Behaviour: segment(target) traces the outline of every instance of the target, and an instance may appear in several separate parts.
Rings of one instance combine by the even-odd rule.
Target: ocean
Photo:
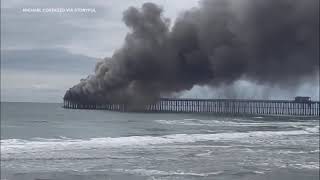
[[[247,116],[169,113],[124,113],[99,110],[79,110],[63,109],[62,104],[54,103],[1,103],[1,180],[83,180],[87,179],[102,180],[189,180],[193,179],[216,180],[232,180],[236,179],[245,180],[319,180],[319,117],[259,116]]]

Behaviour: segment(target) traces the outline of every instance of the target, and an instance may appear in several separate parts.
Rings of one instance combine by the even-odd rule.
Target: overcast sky
[[[92,0],[88,1],[80,0],[30,0],[26,1],[20,0],[1,0],[1,7],[1,101],[23,101],[60,102],[64,94],[65,90],[77,83],[82,78],[93,72],[96,61],[100,58],[112,55],[114,51],[121,47],[125,36],[128,30],[122,21],[122,12],[130,6],[140,6],[145,2],[151,2],[144,0]],[[161,5],[165,10],[164,15],[174,20],[181,11],[192,8],[198,4],[197,0],[150,0]],[[23,12],[23,8],[86,8],[95,9],[96,12],[90,13],[35,13]],[[77,66],[71,72],[66,66]]]
[[[185,10],[198,6],[198,0],[92,0],[88,1],[80,0],[5,0],[1,0],[1,101],[19,101],[52,102],[61,102],[65,90],[77,83],[81,79],[92,73],[96,62],[101,58],[112,55],[114,51],[121,47],[125,36],[128,30],[122,21],[122,12],[130,6],[140,6],[145,2],[154,2],[162,6],[164,10],[164,16],[170,18],[172,22],[179,14]],[[78,13],[37,13],[23,12],[23,8],[88,8],[95,9],[96,12]],[[204,97],[215,96],[211,89],[207,87],[201,88],[196,86],[192,92],[186,92],[184,96]],[[319,98],[318,89],[308,84],[301,87],[298,91],[299,94],[306,92],[316,98]],[[258,91],[261,86],[254,88],[250,88],[253,94],[257,94],[257,97],[261,97],[262,91]],[[270,87],[274,89],[279,97],[285,94],[281,89]],[[240,82],[241,87],[245,88],[249,85],[245,82]]]
[[[101,57],[110,56],[114,50],[120,47],[123,41],[125,35],[128,30],[122,21],[122,12],[130,6],[140,6],[145,2],[154,2],[161,5],[165,10],[164,15],[174,20],[180,12],[186,9],[190,9],[198,4],[197,0],[141,0],[93,0],[89,1],[79,0],[58,0],[54,1],[44,0],[30,0],[26,1],[18,0],[2,0],[2,4],[1,34],[3,38],[1,42],[2,44],[2,49],[25,49],[54,48],[63,48],[73,53],[86,55],[94,57]],[[28,13],[22,12],[22,8],[93,8],[97,11],[94,13]]]

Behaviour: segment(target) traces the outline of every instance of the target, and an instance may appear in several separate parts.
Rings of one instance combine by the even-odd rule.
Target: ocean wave
[[[310,151],[310,153],[319,153],[320,151],[319,149],[314,150]]]
[[[192,126],[207,126],[211,127],[224,126],[230,126],[237,127],[235,126],[256,127],[271,126],[282,127],[286,127],[299,128],[299,129],[303,128],[307,126],[313,126],[316,124],[313,122],[298,122],[300,121],[294,122],[290,122],[260,121],[261,122],[255,121],[251,121],[243,120],[237,119],[239,120],[233,119],[232,121],[228,120],[217,120],[211,119],[213,120],[194,119],[190,119],[172,120],[166,120],[163,119],[159,120],[153,120],[157,123],[165,125],[171,125]],[[310,130],[314,132],[319,132],[319,128],[318,123],[316,127],[311,129],[306,130]]]
[[[55,141],[67,140],[71,140],[73,139],[63,136],[58,136],[55,138],[46,138],[36,137],[31,139],[34,141],[44,141],[48,142]]]
[[[118,172],[130,174],[134,174],[144,176],[191,176],[202,177],[206,177],[214,175],[218,175],[223,173],[223,171],[210,172],[206,173],[187,172],[179,171],[166,171],[147,169],[115,169],[112,171]]]
[[[316,127],[311,127],[305,128],[305,131],[312,133],[319,133],[319,126],[314,126]]]
[[[195,154],[195,156],[206,157],[210,157],[213,152],[214,151],[207,151],[207,152]]]
[[[315,170],[319,169],[319,162],[309,162],[311,163],[300,164],[296,164],[290,165],[293,167],[299,169],[315,169]]]
[[[252,118],[259,119],[263,119],[265,117],[259,116],[255,117]]]
[[[285,150],[280,150],[276,153],[283,154],[305,154],[312,153],[312,151],[299,151]]]
[[[183,120],[156,120],[154,121],[160,124],[171,125],[181,125],[196,126],[201,126],[206,125],[201,123],[196,122],[196,120],[194,119],[190,120],[192,119],[185,119]]]
[[[140,136],[118,137],[108,137],[85,139],[70,139],[66,138],[60,139],[35,139],[31,140],[13,139],[5,139],[1,140],[1,154],[9,153],[30,151],[35,152],[39,151],[73,149],[85,149],[113,147],[130,146],[138,146],[159,145],[164,144],[185,143],[189,143],[211,141],[237,140],[242,139],[248,140],[249,139],[256,140],[254,139],[268,138],[276,136],[285,136],[296,135],[311,134],[310,132],[303,130],[296,130],[294,131],[262,131],[240,132],[221,133],[211,134],[174,134],[162,136]]]

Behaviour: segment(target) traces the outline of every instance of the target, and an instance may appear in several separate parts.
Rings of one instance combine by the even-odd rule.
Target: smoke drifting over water
[[[97,64],[94,73],[67,91],[64,98],[81,103],[107,103],[141,104],[153,102],[161,96],[191,89],[195,85],[208,85],[215,87],[232,83],[240,79],[245,79],[262,84],[293,86],[300,84],[302,79],[319,73],[319,0],[244,0],[240,1],[234,0],[202,0],[199,7],[183,12],[170,29],[170,20],[162,16],[162,9],[157,5],[150,3],[146,3],[140,8],[131,7],[123,13],[123,22],[132,30],[126,35],[123,47],[115,52],[111,58],[106,58]]]

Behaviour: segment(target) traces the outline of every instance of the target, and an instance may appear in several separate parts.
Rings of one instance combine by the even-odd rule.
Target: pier
[[[298,98],[294,100],[253,100],[231,99],[185,99],[165,98],[161,98],[158,102],[154,104],[147,105],[140,111],[147,112],[162,112],[185,113],[202,113],[225,114],[232,114],[265,115],[285,115],[308,116],[320,116],[320,101],[314,101]],[[88,109],[105,110],[125,112],[129,111],[125,104],[84,104],[72,102],[73,101],[64,100],[64,104],[63,107],[67,109]]]

